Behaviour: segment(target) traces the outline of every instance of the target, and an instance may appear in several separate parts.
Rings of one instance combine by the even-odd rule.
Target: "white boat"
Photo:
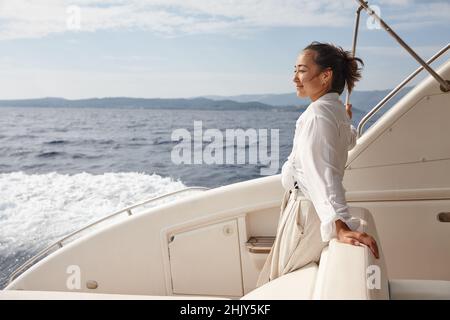
[[[187,188],[198,192],[135,214],[136,209],[145,203],[135,205],[114,214],[123,218],[103,226],[104,219],[94,224],[98,228],[78,238],[76,232],[57,242],[28,261],[11,275],[10,282],[0,294],[0,299],[323,299],[450,299],[450,127],[447,122],[450,117],[450,58],[435,69],[430,66],[432,62],[445,54],[449,48],[449,43],[425,63],[361,0],[359,4],[355,26],[354,46],[355,50],[360,11],[367,10],[422,65],[366,115],[358,126],[359,136],[356,147],[349,152],[344,181],[346,196],[351,214],[362,219],[361,230],[375,236],[380,247],[380,259],[375,260],[367,247],[346,245],[333,239],[323,250],[319,264],[312,263],[255,289],[256,280],[273,242],[278,220],[283,190],[279,175],[256,179],[211,189],[201,188]],[[364,124],[402,88],[424,68],[430,74],[376,121],[368,130],[364,131]]]

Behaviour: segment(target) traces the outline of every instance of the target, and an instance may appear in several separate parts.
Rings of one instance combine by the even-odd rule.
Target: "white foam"
[[[106,173],[99,175],[84,173],[70,175],[57,173],[39,174],[26,174],[22,172],[0,174],[0,256],[4,258],[12,257],[18,251],[34,253],[72,231],[88,224],[115,211],[151,197],[181,189],[185,187],[181,181],[175,181],[170,178],[164,178],[156,174],[151,175],[139,173]]]

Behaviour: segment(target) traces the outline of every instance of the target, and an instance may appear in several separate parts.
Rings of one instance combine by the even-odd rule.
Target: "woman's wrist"
[[[335,221],[336,227],[336,234],[339,239],[340,237],[340,235],[347,231],[351,231],[349,227],[348,227],[346,223],[345,223],[341,220],[337,220]]]

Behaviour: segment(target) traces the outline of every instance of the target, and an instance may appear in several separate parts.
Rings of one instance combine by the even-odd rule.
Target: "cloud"
[[[403,6],[410,5],[415,1],[411,0],[378,0],[378,3],[383,5],[396,6]]]
[[[400,30],[412,30],[441,25],[448,27],[448,18],[450,15],[450,2],[434,1],[428,1],[425,3],[417,3],[413,5],[414,10],[404,10],[404,8],[397,8],[386,14],[386,16],[382,17],[388,21],[392,21],[392,28]]]
[[[93,32],[101,30],[144,30],[168,37],[190,34],[212,34],[225,33],[234,36],[241,36],[256,30],[273,27],[331,27],[350,26],[353,22],[354,12],[357,7],[357,2],[348,0],[167,0],[0,0],[0,40],[23,38],[39,38],[54,34],[60,34],[70,32]],[[380,0],[374,4],[380,5],[382,17],[395,28],[411,28],[447,23],[450,12],[450,3],[443,1],[428,1],[424,3],[413,0]],[[79,29],[70,27],[76,19],[78,13],[70,8],[79,8]]]
[[[413,59],[406,50],[399,45],[396,46],[358,46],[357,51],[358,51],[365,55],[370,54],[378,56],[394,58],[409,58]],[[425,60],[427,60],[442,48],[437,46],[414,46],[411,48]]]
[[[394,30],[409,30],[409,31],[442,25],[448,27],[448,18],[450,15],[450,4],[448,1],[440,0],[429,0],[425,1],[415,0],[379,0],[376,2],[372,2],[368,5],[376,6],[380,10],[379,14],[383,20],[389,24]]]
[[[302,0],[223,0],[219,1],[203,0],[131,0],[127,1],[115,0],[104,1],[94,0],[77,0],[69,1],[47,0],[36,1],[30,0],[0,0],[0,39],[31,38],[40,38],[48,35],[74,31],[67,27],[68,21],[73,19],[77,13],[70,10],[74,5],[80,9],[79,13],[80,31],[94,32],[98,30],[131,29],[145,30],[168,36],[183,34],[208,33],[238,33],[257,28],[296,26],[341,26],[351,22],[352,10],[342,10],[350,9],[356,5],[347,0],[328,0],[324,1]]]

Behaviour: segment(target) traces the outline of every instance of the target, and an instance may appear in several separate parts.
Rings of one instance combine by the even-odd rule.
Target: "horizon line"
[[[134,99],[148,99],[175,100],[179,99],[190,100],[201,98],[206,99],[212,99],[208,97],[230,98],[234,97],[247,96],[260,96],[264,95],[271,96],[281,95],[296,94],[295,92],[287,92],[283,93],[255,93],[243,94],[229,95],[207,94],[198,96],[184,97],[175,97],[171,98],[167,97],[147,97],[125,96],[105,96],[99,97],[73,98],[69,98],[53,96],[49,96],[28,98],[0,98],[0,101],[6,101],[29,100],[52,99],[58,99],[70,101],[84,100],[101,99],[115,99],[119,98]],[[393,89],[391,88],[386,89],[362,90],[355,90],[351,93],[353,94],[356,92],[373,92],[388,91]],[[345,90],[340,96],[347,94]],[[308,99],[306,98],[298,98],[301,99]],[[405,89],[409,87],[405,87]]]

